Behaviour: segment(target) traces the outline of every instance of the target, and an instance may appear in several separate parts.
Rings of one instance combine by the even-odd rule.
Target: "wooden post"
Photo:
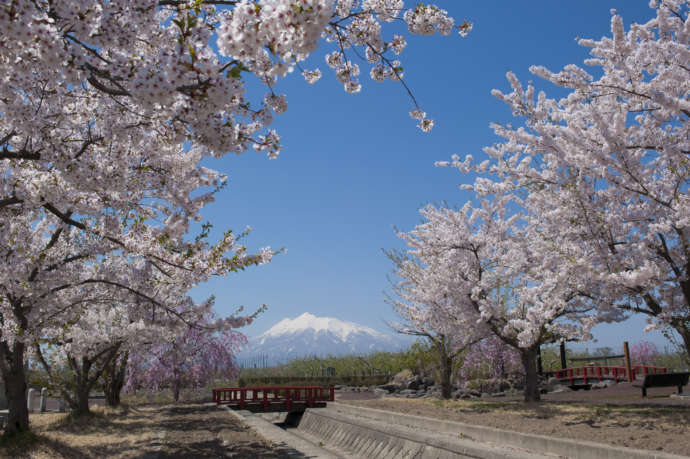
[[[632,382],[633,378],[631,365],[630,358],[628,342],[626,340],[623,344],[624,350],[624,355],[626,371],[626,375],[628,380],[628,382]]]
[[[560,358],[562,370],[567,368],[566,355],[565,343],[563,340],[560,344]]]

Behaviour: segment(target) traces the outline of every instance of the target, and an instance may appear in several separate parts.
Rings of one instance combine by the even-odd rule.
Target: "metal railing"
[[[334,386],[265,386],[263,387],[217,388],[212,390],[213,394],[213,400],[217,405],[226,404],[231,404],[235,405],[240,409],[245,409],[250,402],[252,405],[260,404],[266,412],[271,406],[283,404],[285,409],[289,412],[294,402],[304,403],[308,407],[312,407],[315,402],[319,402],[334,401]]]
[[[554,371],[555,377],[561,381],[568,380],[572,386],[575,380],[583,379],[584,385],[593,380],[600,381],[607,379],[612,379],[617,382],[627,379],[626,370],[625,366],[583,366],[585,367],[569,368]],[[632,375],[631,379],[633,380],[640,376],[645,376],[648,374],[664,374],[668,371],[665,367],[661,367],[640,365],[635,365],[631,367]]]

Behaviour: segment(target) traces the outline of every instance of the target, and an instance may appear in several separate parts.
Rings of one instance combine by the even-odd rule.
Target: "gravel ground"
[[[337,394],[336,399],[344,403],[417,415],[528,433],[582,440],[655,451],[663,451],[690,457],[690,401],[668,397],[675,390],[664,388],[650,389],[648,399],[641,399],[639,388],[634,388],[627,384],[620,384],[606,389],[547,394],[541,403],[527,404],[516,398],[485,398],[472,400],[446,401],[431,399],[376,398],[365,392],[352,392]]]

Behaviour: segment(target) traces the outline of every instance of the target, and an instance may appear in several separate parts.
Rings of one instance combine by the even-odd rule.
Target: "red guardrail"
[[[584,366],[586,367],[568,368],[555,371],[555,377],[561,380],[568,380],[572,386],[575,379],[583,379],[585,385],[589,380],[594,380],[601,381],[604,379],[612,379],[616,382],[626,379],[626,370],[624,366]],[[667,369],[663,367],[636,365],[631,367],[633,381],[640,375],[644,376],[648,374],[666,373]]]
[[[334,387],[310,386],[266,386],[262,387],[224,388],[213,389],[213,400],[217,405],[226,404],[237,404],[240,409],[244,409],[247,403],[259,403],[263,405],[263,409],[268,410],[269,405],[284,403],[286,411],[289,411],[293,402],[303,402],[309,407],[313,406],[314,402],[334,401]]]

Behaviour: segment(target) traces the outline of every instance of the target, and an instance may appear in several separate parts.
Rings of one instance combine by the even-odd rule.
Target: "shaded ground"
[[[497,398],[486,398],[471,400],[445,401],[434,399],[371,398],[363,393],[344,393],[336,400],[349,404],[410,414],[535,434],[582,440],[655,451],[663,451],[690,457],[690,401],[670,398],[668,394],[674,392],[665,388],[651,389],[649,399],[641,399],[639,388],[633,388],[628,384],[620,384],[607,389],[550,394],[546,395],[542,403],[528,404],[515,399]]]
[[[227,410],[218,408],[214,405],[184,405],[169,408],[162,425],[167,431],[164,445],[161,451],[160,458],[202,458],[217,457],[267,458],[306,457],[298,452],[283,445],[278,445],[263,438],[241,421],[232,416]]]
[[[670,397],[671,394],[677,393],[677,387],[667,387],[651,388],[647,389],[648,395],[645,399],[641,395],[641,389],[626,382],[617,384],[604,389],[592,390],[582,390],[566,392],[546,394],[543,398],[550,401],[570,401],[584,403],[604,403],[622,405],[651,405],[684,406],[690,409],[690,398],[683,399]],[[684,389],[686,393],[689,391],[690,387],[686,386]]]
[[[63,414],[32,414],[30,419],[33,431],[37,434],[37,440],[28,447],[28,442],[13,449],[0,448],[0,457],[48,459],[46,458],[122,458],[129,457],[158,458],[196,458],[207,457],[266,458],[305,457],[283,445],[277,445],[263,438],[225,410],[203,404],[181,404],[179,405],[149,406],[113,411],[98,409],[96,416],[74,420]]]

